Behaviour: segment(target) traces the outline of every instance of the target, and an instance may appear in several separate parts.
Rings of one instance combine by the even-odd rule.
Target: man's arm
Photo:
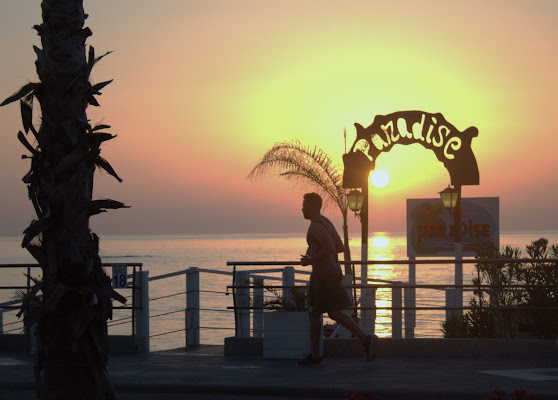
[[[303,265],[310,265],[321,259],[326,257],[330,254],[336,254],[335,248],[327,231],[325,227],[321,223],[311,222],[308,233],[309,235],[314,237],[318,242],[320,247],[319,251],[315,254],[308,256],[304,256],[301,260]]]

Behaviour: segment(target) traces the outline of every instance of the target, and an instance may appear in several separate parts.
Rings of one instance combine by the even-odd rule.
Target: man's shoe
[[[363,348],[364,346],[367,361],[371,361],[375,359],[376,357],[376,348],[375,350],[377,336],[375,335],[368,335],[366,338],[365,342],[363,344]]]
[[[323,366],[323,363],[321,357],[313,358],[312,354],[308,354],[303,360],[299,360],[298,363],[299,366]]]

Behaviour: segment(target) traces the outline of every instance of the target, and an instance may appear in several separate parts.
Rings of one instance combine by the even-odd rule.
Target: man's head
[[[302,209],[303,215],[305,219],[311,219],[315,217],[320,215],[322,204],[322,199],[320,195],[316,193],[306,193],[303,197],[303,205]]]

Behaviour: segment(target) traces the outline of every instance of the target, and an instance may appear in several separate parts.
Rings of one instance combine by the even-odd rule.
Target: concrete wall
[[[556,341],[552,340],[499,339],[403,339],[379,338],[378,343],[377,356],[382,357],[421,357],[484,358],[494,357],[501,358],[528,359],[558,359],[558,347]],[[231,337],[225,339],[225,356],[232,356],[236,357],[249,356],[263,357],[263,338],[237,338]],[[324,357],[364,357],[364,352],[358,339],[324,339]]]
[[[144,353],[146,348],[145,338],[127,335],[111,335],[109,338],[109,354],[129,354]],[[0,337],[0,351],[11,352],[18,352],[31,353],[30,337],[22,334],[2,334]]]

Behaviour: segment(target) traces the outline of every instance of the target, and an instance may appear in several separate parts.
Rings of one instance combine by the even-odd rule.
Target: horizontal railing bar
[[[0,290],[4,290],[19,289],[28,289],[28,286],[0,286]]]
[[[4,303],[0,304],[0,306],[11,306],[13,304],[17,304],[21,303],[21,299],[17,299],[13,300],[7,301]]]
[[[130,321],[126,321],[112,324],[107,324],[107,327],[119,326],[120,325],[128,324],[132,323],[131,319]]]
[[[479,285],[465,285],[443,284],[411,284],[404,283],[400,284],[380,285],[349,285],[345,288],[355,288],[359,289],[374,288],[380,289],[387,288],[410,288],[433,289],[442,289],[446,288],[465,289],[498,289],[502,288],[511,289],[547,288],[556,288],[556,285]],[[227,287],[227,289],[240,289],[261,288],[261,286],[253,285],[232,285]],[[306,288],[306,286],[280,285],[273,285],[272,288]]]
[[[125,265],[131,267],[142,267],[143,265],[143,263],[137,263],[119,262],[116,262],[112,263],[101,263],[102,267],[107,267],[115,265]]]
[[[390,283],[396,282],[398,281],[387,280],[375,278],[368,277],[366,278],[358,277],[354,277],[355,282],[357,280],[361,281],[364,280],[371,282],[375,282]]]
[[[186,275],[189,270],[190,269],[185,269],[187,270],[182,270],[169,273],[155,276],[149,277],[149,281],[154,281],[168,278],[181,275]],[[197,271],[199,272],[216,274],[227,275],[232,275],[232,272],[228,271],[213,270],[213,269],[198,268]]]
[[[0,304],[0,306],[7,306],[15,304],[18,304],[22,302],[22,300],[20,299],[16,299],[14,300],[13,300],[6,302]]]
[[[150,298],[149,301],[153,301],[166,298],[172,297],[184,294],[186,294],[186,292],[177,292],[179,293],[169,294],[171,295],[162,296],[154,298]]]
[[[0,264],[0,268],[30,268],[28,267],[34,268],[38,268],[42,267],[38,264],[34,263],[15,263],[11,264]],[[143,266],[143,263],[130,263],[125,262],[121,263],[102,263],[101,266],[104,267],[108,267],[116,264],[125,265],[131,267],[139,267]]]
[[[21,328],[17,328],[5,331],[4,334],[5,334],[16,331],[23,331],[24,329],[22,326]],[[23,335],[23,332],[22,333]]]
[[[186,273],[187,270],[180,270],[182,271],[177,271],[169,273],[151,277],[148,278],[149,281],[154,281],[171,277],[181,275],[187,274]]]
[[[227,275],[231,276],[233,272],[229,271],[224,271],[211,269],[199,268],[198,269],[199,272],[217,274],[223,275]]]
[[[176,310],[165,313],[163,313],[155,315],[149,316],[150,319],[158,317],[172,314],[180,312],[183,312],[187,310],[185,309],[178,309],[180,310]]]
[[[11,325],[23,323],[23,321],[21,320],[17,321],[15,321],[8,323],[4,323],[3,326],[6,327],[4,326],[9,326]]]
[[[233,327],[200,327],[200,329],[217,330],[235,330],[235,328]]]
[[[244,271],[242,272],[247,272],[251,274],[266,273],[278,273],[283,271],[285,269],[283,268],[278,268],[276,269],[260,269]]]
[[[271,280],[282,281],[282,277],[274,277],[262,275],[251,275],[251,278],[258,278],[262,279]]]
[[[197,290],[201,293],[207,293],[220,294],[227,295],[229,294],[225,291],[219,291],[203,290]],[[186,293],[185,291],[184,293]]]
[[[412,264],[443,264],[466,263],[484,264],[489,263],[494,263],[498,264],[505,263],[554,263],[558,262],[558,259],[520,259],[498,258],[476,259],[464,258],[466,259],[430,259],[426,260],[422,259],[406,260],[376,260],[360,261],[356,260],[346,261],[339,261],[340,264],[351,264],[360,265],[364,264],[371,265],[392,265],[401,264],[405,265]],[[296,265],[302,265],[300,261],[231,261],[227,262],[227,266],[257,266]]]
[[[458,307],[445,307],[439,306],[441,307],[355,307],[343,308],[342,310],[391,310],[417,310],[421,311],[436,310],[480,310],[478,309],[487,310],[508,310],[512,311],[543,310],[558,310],[558,307],[523,307],[503,306],[495,307],[497,306],[475,307],[468,306]],[[277,310],[277,308],[255,307],[238,307],[230,306],[226,309],[239,310]]]
[[[185,328],[180,329],[167,332],[160,333],[158,334],[148,336],[151,338],[159,336],[161,336],[165,335],[179,332],[184,331],[185,331]]]

